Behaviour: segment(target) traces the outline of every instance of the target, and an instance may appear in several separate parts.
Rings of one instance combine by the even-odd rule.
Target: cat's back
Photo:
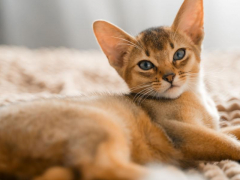
[[[93,124],[97,124],[105,128],[109,129],[106,125],[108,121],[119,126],[125,126],[122,119],[129,119],[134,118],[134,116],[138,114],[139,108],[134,105],[127,97],[119,95],[120,96],[108,95],[93,95],[91,96],[67,97],[63,98],[59,98],[41,99],[32,101],[16,103],[11,104],[0,108],[0,134],[9,131],[20,134],[16,131],[26,132],[27,134],[32,133],[39,131],[43,131],[47,132],[53,129],[58,129],[60,128],[67,132],[72,133],[72,129],[74,130],[77,125],[81,128],[89,126],[93,126]]]
[[[83,117],[87,114],[88,115],[92,112],[98,113],[99,112],[106,113],[110,114],[116,110],[121,110],[122,108],[134,106],[128,99],[123,96],[105,95],[92,95],[90,96],[67,97],[57,98],[41,99],[30,101],[15,103],[0,107],[0,120],[3,124],[4,119],[11,119],[16,118],[23,119],[23,121],[29,121],[33,119],[38,119],[38,121],[50,121],[45,117],[53,117],[57,123],[59,122],[63,116],[66,117],[73,118],[77,116]]]

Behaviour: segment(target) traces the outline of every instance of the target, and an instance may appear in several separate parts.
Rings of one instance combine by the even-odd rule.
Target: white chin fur
[[[148,175],[141,179],[142,180],[205,180],[205,178],[198,173],[194,171],[188,172],[186,172],[173,166],[159,165],[153,165],[149,166],[150,171]]]
[[[174,99],[178,98],[183,92],[183,88],[181,87],[175,87],[172,89],[170,89],[163,93],[161,93],[157,94],[157,97],[161,98]]]

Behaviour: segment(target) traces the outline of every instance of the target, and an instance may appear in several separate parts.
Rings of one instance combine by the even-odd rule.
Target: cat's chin
[[[177,86],[176,87],[172,87],[168,89],[163,93],[158,93],[157,96],[159,98],[174,99],[178,98],[183,92],[182,88],[181,88]]]

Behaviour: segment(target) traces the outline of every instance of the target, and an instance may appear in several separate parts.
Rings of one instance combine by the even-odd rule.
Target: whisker
[[[146,88],[142,90],[135,95],[133,99],[133,102],[137,102],[136,101],[142,94],[143,93],[146,91],[148,91],[149,88]]]
[[[144,102],[144,100],[145,100],[150,96],[151,92],[155,91],[152,89],[151,90],[147,92],[139,103],[140,104]]]
[[[138,98],[138,104],[136,99],[136,103],[139,105],[141,104],[139,103],[143,98],[145,95],[146,94],[151,90],[149,89],[148,88],[145,92],[141,93],[141,94]]]
[[[180,75],[192,72],[193,71],[188,71],[186,72],[180,71],[179,74]]]
[[[150,86],[148,86],[146,87],[140,91],[136,93],[135,97],[136,96],[138,95],[143,93],[144,91],[145,90],[150,88]],[[137,98],[138,97],[136,97],[136,98]]]
[[[151,84],[149,83],[145,83],[141,84],[131,88],[128,88],[131,90],[129,91],[134,90],[146,87],[151,86]]]
[[[184,76],[179,76],[180,78],[189,77],[186,75],[182,75]]]
[[[143,97],[149,92],[154,89],[150,88],[152,87],[145,89],[145,91],[141,92],[135,100],[136,104],[138,102],[140,102]],[[139,104],[140,103],[138,103],[138,104]]]

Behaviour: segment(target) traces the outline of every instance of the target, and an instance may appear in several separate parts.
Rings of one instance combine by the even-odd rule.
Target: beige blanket
[[[41,97],[72,95],[76,95],[88,92],[113,92],[118,93],[127,91],[127,88],[123,81],[109,65],[107,60],[101,52],[97,51],[79,51],[60,48],[61,49],[49,49],[31,50],[23,48],[0,46],[0,105],[6,104],[10,102],[23,101],[34,99]],[[205,79],[208,90],[214,99],[217,105],[221,115],[221,126],[229,126],[240,125],[240,51],[232,50],[232,51],[204,53],[203,58],[203,66],[205,70]],[[205,177],[212,180],[228,180],[226,179],[236,180],[240,180],[240,164],[230,161],[224,161],[217,163],[210,163],[202,166]]]

